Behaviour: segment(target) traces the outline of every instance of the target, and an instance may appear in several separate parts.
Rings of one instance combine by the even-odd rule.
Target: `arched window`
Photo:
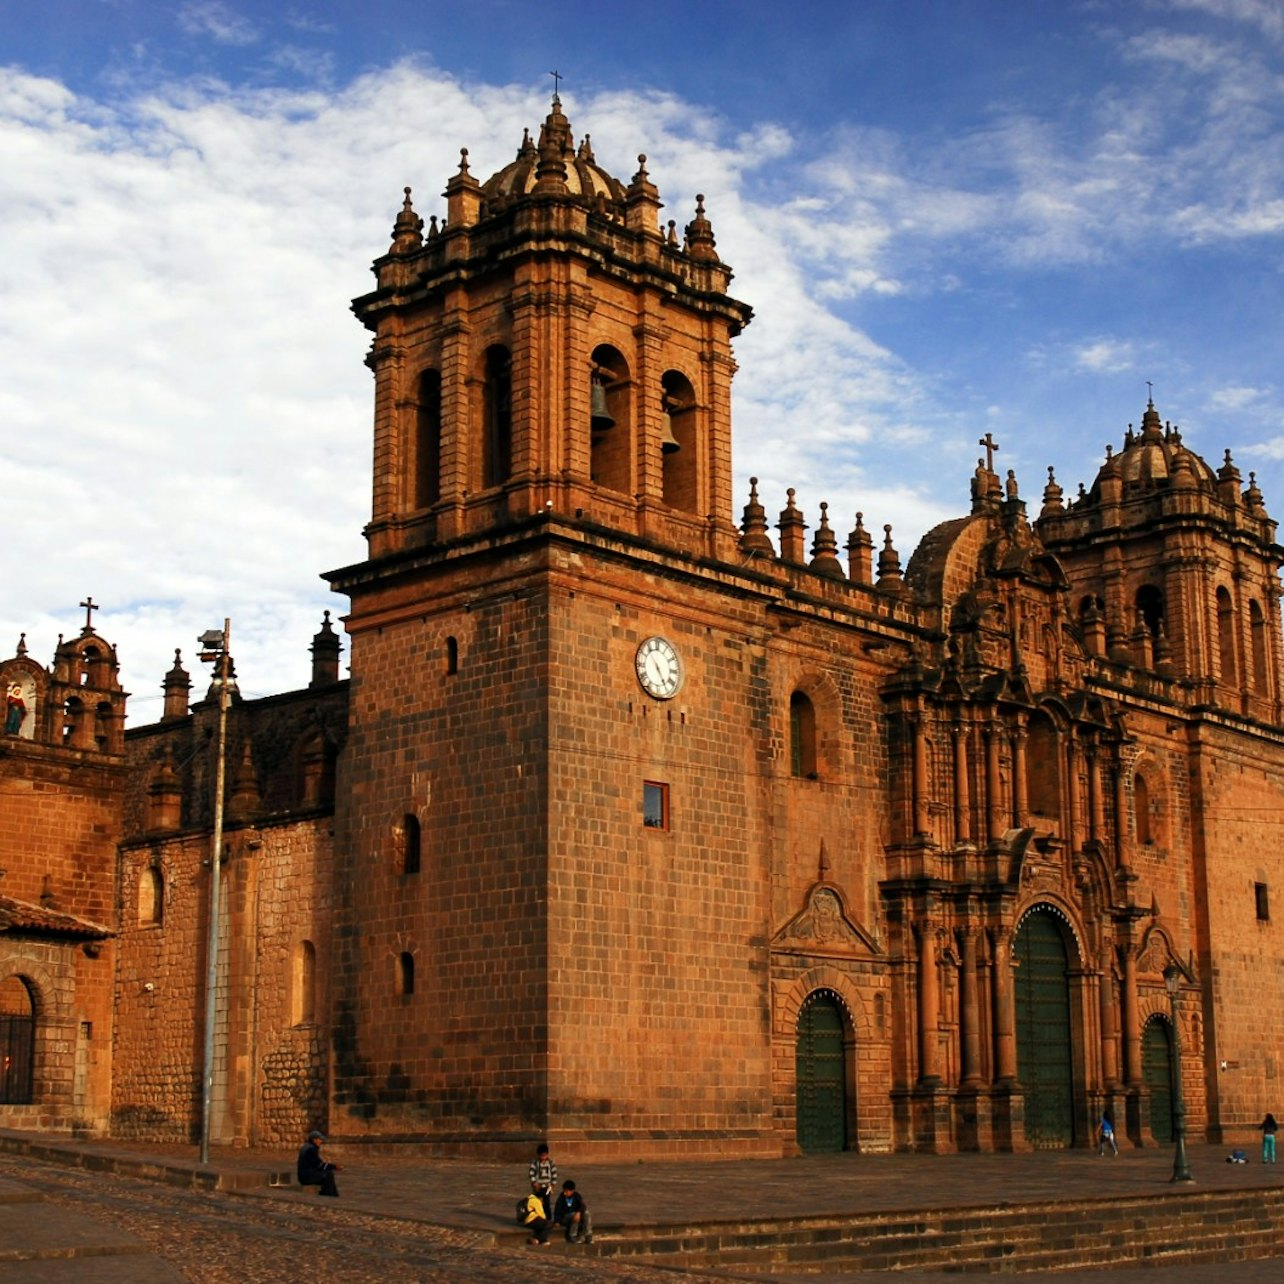
[[[316,1018],[315,1007],[315,986],[316,954],[314,944],[308,940],[302,940],[298,944],[294,953],[291,990],[293,1025],[313,1024]]]
[[[1141,618],[1145,628],[1152,640],[1157,639],[1163,630],[1165,610],[1162,590],[1152,585],[1143,585],[1137,592],[1135,600],[1137,612]]]
[[[441,402],[441,377],[437,370],[430,369],[423,372],[418,383],[417,415],[414,462],[414,507],[424,509],[440,500]]]
[[[164,904],[164,883],[162,871],[154,865],[150,865],[140,870],[138,889],[138,922],[142,925],[159,925],[163,922]]]
[[[403,818],[402,831],[402,863],[401,873],[406,874],[416,874],[420,872],[421,864],[421,827],[417,816],[408,812]]]
[[[396,985],[396,993],[403,997],[413,995],[415,987],[415,963],[413,955],[407,951],[399,955],[397,966]]]
[[[660,405],[669,419],[663,437],[664,460],[664,502],[672,508],[679,508],[688,513],[700,512],[696,468],[699,451],[696,439],[696,395],[689,379],[675,370],[666,370],[660,381]]]
[[[1229,686],[1238,686],[1235,639],[1235,624],[1232,600],[1228,591],[1223,587],[1217,590],[1216,599],[1220,661],[1220,674],[1222,683]]]
[[[12,974],[0,983],[0,1104],[30,1104],[33,1100],[36,1018],[35,1004],[32,992],[24,978]]]
[[[501,345],[494,345],[487,350],[484,369],[483,412],[482,487],[487,488],[501,484],[510,477],[512,464],[511,372],[511,359],[508,349]]]
[[[1250,604],[1250,622],[1254,689],[1258,694],[1266,695],[1270,694],[1269,673],[1269,636],[1266,625],[1266,618],[1260,605],[1255,599]]]
[[[1060,822],[1061,814],[1061,747],[1056,725],[1046,714],[1036,712],[1030,716],[1025,751],[1028,808],[1033,814]]]
[[[626,494],[633,493],[632,423],[631,406],[632,385],[627,363],[621,353],[612,346],[604,344],[593,349],[590,371],[590,477],[598,486]]]
[[[1150,845],[1154,843],[1154,835],[1149,787],[1143,775],[1137,773],[1134,777],[1134,821],[1136,840],[1139,845]]]
[[[814,705],[808,696],[796,690],[790,697],[789,724],[790,771],[793,777],[817,778],[816,721]]]

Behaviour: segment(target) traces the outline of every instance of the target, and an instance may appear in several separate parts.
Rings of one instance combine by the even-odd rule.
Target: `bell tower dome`
[[[751,310],[727,295],[732,272],[720,261],[701,196],[684,238],[659,223],[660,200],[643,158],[627,186],[598,165],[588,135],[576,147],[569,122],[556,96],[535,142],[527,132],[512,162],[482,183],[470,173],[467,150],[446,188],[447,220],[430,219],[426,232],[407,190],[390,249],[374,266],[377,289],[353,302],[354,312],[374,334],[368,363],[376,374],[373,512],[367,531],[371,558],[449,544],[546,516],[586,522],[700,556],[734,556],[730,434],[731,341],[750,319]]]

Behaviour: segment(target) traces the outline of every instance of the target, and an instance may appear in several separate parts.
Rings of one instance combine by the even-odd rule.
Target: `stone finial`
[[[833,578],[843,578],[843,569],[837,554],[837,540],[828,520],[827,512],[828,502],[820,502],[820,519],[813,542],[810,569],[819,574]]]
[[[19,657],[27,656],[28,650],[25,640],[25,630],[20,635],[15,654]]]
[[[854,584],[872,584],[874,580],[874,539],[865,528],[865,513],[856,513],[856,522],[847,538],[847,577]]]
[[[749,501],[744,508],[739,546],[743,552],[750,555],[763,555],[774,558],[775,550],[769,535],[765,509],[760,503],[757,489],[758,477],[751,477]]]
[[[787,488],[787,502],[779,517],[778,528],[780,532],[780,555],[783,560],[801,565],[804,560],[804,535],[806,524],[803,515],[795,504],[795,488]]]
[[[663,207],[659,197],[658,189],[650,180],[646,166],[646,154],[638,154],[638,169],[626,191],[626,225],[631,229],[651,235],[660,235],[658,212]]]
[[[411,199],[411,189],[408,185],[404,190],[403,206],[394,223],[393,238],[390,253],[399,254],[411,253],[420,248],[423,242],[422,232],[424,220],[415,213]]]
[[[1264,502],[1262,493],[1257,485],[1255,472],[1250,471],[1249,478],[1249,485],[1244,493],[1245,502],[1250,511],[1259,516],[1264,513]]]
[[[878,579],[877,588],[883,591],[900,591],[903,587],[902,570],[899,555],[892,542],[892,524],[884,524],[885,537],[884,544],[878,556]]]
[[[339,662],[341,643],[330,622],[330,612],[327,608],[324,612],[322,626],[313,637],[310,648],[312,656],[312,676],[309,686],[314,687],[328,685],[337,681],[339,677]]]
[[[692,259],[709,262],[721,262],[716,251],[712,227],[705,213],[703,194],[698,194],[695,217],[686,227],[687,252]]]
[[[1056,481],[1053,466],[1048,466],[1048,480],[1043,492],[1043,503],[1040,516],[1046,516],[1063,511],[1063,490]]]
[[[174,663],[163,679],[162,686],[164,695],[162,722],[185,718],[189,711],[189,693],[192,685],[190,676],[181,663],[181,649],[176,649],[174,655]]]
[[[468,169],[468,148],[460,148],[460,168],[449,180],[446,187],[447,211],[447,221],[451,227],[470,227],[478,222],[482,200],[481,186]]]

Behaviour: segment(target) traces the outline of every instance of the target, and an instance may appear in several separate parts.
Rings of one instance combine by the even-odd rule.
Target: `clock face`
[[[641,643],[635,657],[635,667],[639,682],[647,693],[659,699],[672,698],[681,688],[684,676],[682,662],[674,645],[662,636],[652,636]]]

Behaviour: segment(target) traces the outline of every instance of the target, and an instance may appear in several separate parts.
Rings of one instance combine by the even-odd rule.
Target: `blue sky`
[[[1142,413],[1151,380],[1158,409],[1215,466],[1229,447],[1245,478],[1255,470],[1270,512],[1284,514],[1284,422],[1279,403],[1284,242],[1284,0],[873,0],[869,3],[432,3],[143,3],[138,0],[0,0],[0,418],[13,589],[0,604],[0,651],[25,630],[33,655],[47,662],[59,632],[77,629],[86,592],[103,604],[98,628],[118,644],[135,724],[159,714],[159,683],[176,649],[230,614],[242,687],[251,696],[306,683],[308,641],[330,599],[318,572],[360,559],[370,500],[371,381],[349,299],[365,290],[408,183],[420,214],[442,213],[439,194],[465,145],[479,178],[504,165],[546,112],[555,68],[576,137],[591,132],[598,161],[627,181],[643,151],[671,218],[685,224],[701,191],[737,293],[757,314],[739,342],[734,411],[738,505],[752,473],[772,514],[792,485],[810,522],[824,499],[841,537],[859,509],[873,532],[890,522],[904,562],[925,529],[966,509],[979,436],[993,432],[1034,513],[1050,466],[1071,496]]]

